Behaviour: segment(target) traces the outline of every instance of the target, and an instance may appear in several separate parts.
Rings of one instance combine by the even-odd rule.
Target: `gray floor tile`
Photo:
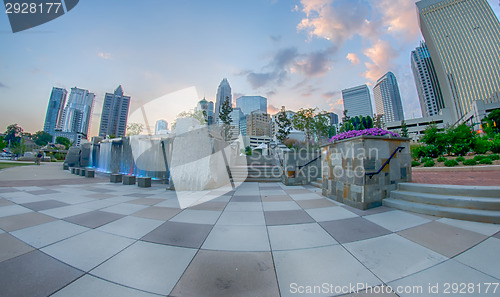
[[[14,188],[8,187],[4,187],[0,188],[0,194],[3,193],[19,192],[20,190]]]
[[[124,194],[124,196],[128,196],[138,198],[143,198],[148,197],[152,195],[151,193],[127,193],[129,194]]]
[[[230,201],[233,202],[261,202],[261,199],[259,195],[234,195]]]
[[[102,199],[100,200],[96,199],[96,200],[79,204],[78,205],[78,206],[92,210],[96,210],[101,209],[112,206],[117,204],[119,203],[115,201],[111,201],[108,199]]]
[[[126,203],[123,203],[101,209],[104,211],[125,215],[129,215],[144,209],[148,207],[149,206],[143,205],[132,204]]]
[[[27,191],[27,193],[29,193],[33,195],[43,195],[59,193],[59,192],[54,190],[48,189],[42,189],[44,190]]]
[[[85,197],[93,198],[98,199],[105,199],[114,197],[117,195],[105,193],[94,193],[92,194],[85,195]]]
[[[277,225],[297,224],[306,223],[311,223],[315,222],[313,218],[303,210],[293,210],[289,211],[274,211],[264,212],[265,219],[268,226]]]
[[[3,217],[11,216],[26,213],[31,212],[33,211],[29,209],[19,205],[6,205],[8,206],[4,206],[0,207],[0,218]]]
[[[92,211],[85,213],[65,218],[64,220],[79,225],[90,228],[96,228],[114,221],[124,217],[123,215],[112,213],[101,211]]]
[[[365,283],[369,286],[375,286],[382,283],[368,270],[343,248],[339,245],[325,247],[285,251],[273,251],[273,255],[280,289],[282,297],[291,296],[327,296],[340,295],[327,291],[322,293],[312,294],[300,294],[298,290],[297,286],[321,286],[326,283],[335,286],[348,286],[353,283]]]
[[[225,252],[200,250],[189,266],[172,292],[172,296],[195,297],[203,296],[208,297],[226,297],[279,296],[279,292],[273,266],[271,255],[269,252]]]
[[[0,228],[8,232],[10,232],[30,227],[50,222],[56,220],[55,218],[42,214],[35,212],[30,212],[28,213],[22,214],[6,217],[0,218]]]
[[[500,239],[492,237],[478,245],[456,257],[455,260],[460,262],[498,279],[500,279],[500,268],[499,270],[500,256]]]
[[[217,222],[217,225],[265,225],[265,221],[263,212],[235,211],[224,211]]]
[[[318,222],[323,222],[328,221],[345,219],[358,217],[358,215],[343,208],[338,206],[332,206],[334,207],[320,208],[314,208],[305,210],[310,216]]]
[[[398,287],[405,288],[415,288],[413,293],[398,292],[401,297],[412,296],[429,296],[427,297],[436,296],[498,296],[499,291],[493,293],[492,286],[487,294],[485,290],[486,288],[485,283],[493,283],[498,282],[498,280],[460,263],[452,259],[423,271],[393,282],[388,284],[397,290]],[[473,290],[468,294],[467,289],[462,293],[456,291],[455,295],[450,287],[447,294],[446,290],[445,283],[452,284],[474,284]],[[433,292],[429,292],[429,287],[433,288]],[[479,294],[478,284],[482,290]]]
[[[304,209],[321,208],[336,206],[336,204],[331,201],[327,199],[315,199],[311,200],[297,200],[296,202],[300,207]]]
[[[229,202],[226,207],[224,211],[262,211],[262,203],[260,202]]]
[[[0,198],[0,207],[12,205],[14,205],[16,204],[6,199],[2,198]],[[0,189],[1,191],[1,187]]]
[[[203,249],[227,251],[269,251],[270,249],[266,226],[229,226],[215,225],[214,227],[205,241],[202,247]]]
[[[172,222],[170,221],[163,224],[140,239],[142,240],[155,243],[192,248],[200,248],[202,244],[212,229],[213,225],[192,224],[188,223]]]
[[[189,223],[198,224],[215,224],[221,213],[221,211],[194,210],[189,209],[185,209],[170,220],[170,221],[177,222]]]
[[[447,258],[431,250],[421,246],[396,234],[391,234],[375,238],[344,244],[344,247],[377,276],[386,283],[409,275],[420,271],[444,261],[448,259]]]
[[[47,296],[81,276],[83,272],[79,271],[48,256],[38,251],[34,251],[23,255],[0,263],[0,286],[3,296],[16,296],[43,297]]]
[[[37,248],[40,248],[53,243],[67,238],[86,231],[90,229],[70,223],[58,220],[40,225],[19,230],[10,233],[19,239]]]
[[[263,202],[262,204],[264,212],[265,211],[278,211],[297,210],[301,210],[302,208],[294,201],[280,201],[276,202]]]
[[[408,239],[450,258],[468,249],[484,240],[487,236],[474,232],[437,222],[432,222],[398,232],[398,234]]]
[[[271,195],[267,196],[263,195],[261,198],[262,202],[269,202],[286,201],[293,201],[290,196],[286,195]]]
[[[91,211],[90,209],[86,208],[76,205],[68,205],[70,206],[65,206],[41,211],[39,212],[56,218],[60,219],[65,218],[77,215]]]
[[[34,202],[23,204],[21,205],[32,210],[37,211],[45,210],[64,206],[68,206],[70,204],[65,203],[55,200],[43,200],[45,201]]]
[[[287,194],[312,194],[310,193],[312,192],[307,189],[287,189],[285,190]]]
[[[198,210],[203,210],[220,211],[224,210],[227,204],[226,202],[213,202],[213,199],[212,201],[199,204],[192,206],[191,206],[187,209]]]
[[[310,223],[308,224],[285,225],[275,226],[269,226],[268,229],[271,246],[273,251],[280,250],[285,250],[309,248],[319,247],[324,246],[337,244],[337,241],[330,236],[323,228],[316,223]]]
[[[98,267],[90,272],[91,274],[129,287],[167,296],[171,291],[195,255],[198,250],[143,242],[139,241],[134,244]]]
[[[173,208],[163,207],[152,206],[134,213],[133,216],[151,219],[158,220],[166,221],[170,219],[179,213],[182,210]]]
[[[98,228],[97,230],[106,232],[135,239],[139,239],[159,226],[164,222],[162,221],[142,218],[130,216],[128,216],[112,222]]]
[[[131,200],[126,203],[128,203],[142,205],[152,206],[161,202],[165,201],[165,199],[153,198],[138,198],[140,199]]]
[[[495,234],[494,237],[500,239],[500,232],[499,232]]]
[[[0,236],[0,262],[16,257],[34,250],[33,248],[7,233],[2,233]]]
[[[494,235],[495,233],[500,232],[500,224],[492,224],[476,222],[460,220],[447,218],[443,218],[436,220],[438,222],[446,224],[471,231],[479,233],[488,236]]]
[[[133,243],[134,240],[94,230],[89,231],[43,248],[41,251],[63,262],[83,271],[88,271],[95,267]]]
[[[427,219],[405,212],[397,210],[387,212],[365,216],[364,218],[385,228],[391,231],[395,232],[399,231],[420,225],[431,222],[431,220]]]
[[[109,297],[159,297],[155,294],[152,294],[129,288],[106,281],[89,275],[85,275],[54,294],[50,297],[69,297],[67,296],[76,297],[102,296]]]
[[[320,199],[324,199],[324,197],[315,193],[309,192],[311,193],[294,194],[290,194],[290,197],[294,200],[296,201],[301,200],[311,200]]]
[[[395,209],[391,208],[385,206],[381,206],[365,210],[361,210],[347,205],[342,205],[342,207],[360,216],[364,216],[369,215],[381,213],[394,210]]]
[[[365,219],[360,217],[324,222],[319,223],[323,228],[340,243],[344,243],[356,241],[386,235],[392,233],[392,232],[380,226]]]

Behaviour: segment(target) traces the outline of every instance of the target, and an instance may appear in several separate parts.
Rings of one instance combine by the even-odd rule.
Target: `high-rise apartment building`
[[[113,93],[106,93],[105,95],[101,117],[99,136],[104,137],[112,135],[116,137],[121,137],[125,136],[127,122],[130,103],[130,96],[125,96],[122,88],[120,84]]]
[[[251,112],[255,111],[259,111],[263,113],[267,113],[267,98],[260,96],[242,96],[236,99],[236,108],[240,108],[243,113],[243,114],[247,115],[251,114]]]
[[[204,98],[200,101],[199,101],[195,109],[195,111],[199,111],[203,112],[204,115],[208,125],[210,125],[214,123],[214,105],[212,101],[208,101]]]
[[[55,130],[60,130],[62,127],[62,122],[64,110],[67,94],[67,90],[62,88],[53,87],[49,101],[47,109],[43,131],[44,131],[52,135],[54,135]]]
[[[271,118],[269,114],[263,113],[258,111],[254,111],[249,115],[246,116],[246,136],[271,136]]]
[[[347,116],[351,117],[360,116],[373,116],[373,110],[369,90],[366,84],[351,88],[342,90],[342,99],[343,97],[344,110],[347,110]]]
[[[486,0],[423,0],[416,3],[418,10],[420,27],[434,64],[441,88],[445,107],[451,109],[453,121],[460,119],[471,110],[474,101],[481,100],[487,103],[500,102],[500,23]]]
[[[398,85],[397,80],[395,76],[392,72],[388,72],[378,80],[373,89],[374,97],[376,106],[377,114],[383,116],[382,121],[386,122],[400,121],[404,120],[404,116],[403,111],[401,98]]]
[[[81,89],[75,87],[71,89],[68,101],[63,113],[62,128],[62,132],[70,132],[79,133],[83,134],[87,136],[89,131],[92,117],[92,113],[94,104],[95,95],[87,90]]]
[[[232,99],[231,88],[226,78],[224,78],[221,82],[218,88],[216,96],[216,101],[214,115],[214,122],[218,122],[219,120],[219,113],[221,112],[224,101],[228,100],[231,105],[232,105]]]
[[[441,90],[433,62],[426,44],[425,42],[421,42],[419,47],[411,52],[411,66],[416,86],[423,117],[432,116],[439,114],[439,112],[444,106]]]
[[[237,107],[233,109],[233,110],[230,114],[230,116],[232,120],[231,124],[231,128],[232,138],[235,139],[241,134],[244,135],[241,130],[242,130],[242,122],[245,121],[246,123],[246,118],[240,108]]]

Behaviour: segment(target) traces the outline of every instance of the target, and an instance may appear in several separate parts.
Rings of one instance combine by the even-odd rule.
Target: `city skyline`
[[[51,87],[69,88],[75,85],[97,94],[90,135],[97,135],[104,94],[117,85],[123,84],[132,98],[131,112],[150,100],[195,85],[199,98],[215,101],[217,85],[223,77],[227,77],[233,89],[233,99],[245,95],[260,95],[268,98],[269,112],[274,113],[283,105],[289,110],[297,110],[301,107],[315,107],[342,115],[341,89],[367,83],[372,89],[378,77],[391,70],[398,78],[406,118],[420,117],[420,107],[408,56],[423,39],[418,24],[415,3],[411,1],[308,1],[261,1],[249,3],[218,2],[214,4],[201,2],[167,4],[154,2],[157,7],[151,12],[144,3],[118,6],[103,2],[98,11],[92,1],[82,2],[65,16],[36,28],[15,34],[10,32],[6,14],[0,18],[0,41],[6,45],[0,49],[0,63],[0,97],[3,103],[0,130],[15,122],[31,133],[42,129]],[[500,9],[497,1],[488,1],[498,18]],[[112,38],[127,41],[114,45],[107,41]],[[115,20],[129,18],[130,22],[121,25]],[[78,44],[68,52],[67,44]],[[186,110],[194,108],[186,105]],[[89,17],[96,21],[88,22]]]

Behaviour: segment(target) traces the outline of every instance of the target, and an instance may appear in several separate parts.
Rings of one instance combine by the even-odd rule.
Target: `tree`
[[[384,122],[383,124],[382,119],[383,115],[381,114],[374,114],[374,127],[382,129],[384,128]]]
[[[221,120],[223,128],[223,136],[226,141],[229,141],[232,137],[231,127],[230,126],[232,122],[232,119],[230,115],[233,110],[231,103],[228,96],[227,96],[223,103],[221,110],[219,114],[219,119]]]
[[[482,123],[484,131],[490,136],[494,136],[496,134],[500,133],[500,109],[496,109],[492,111],[483,119]]]
[[[291,129],[291,122],[288,118],[286,114],[285,106],[282,106],[282,107],[277,117],[276,123],[278,127],[276,135],[277,139],[278,139],[282,142],[287,139]]]
[[[330,131],[330,116],[324,111],[319,113],[314,117],[312,124],[313,135],[316,139],[315,140],[320,143],[320,139],[329,137]]]
[[[408,128],[405,121],[403,119],[401,122],[401,136],[404,137],[408,138],[409,137]]]
[[[8,126],[6,131],[5,134],[4,141],[11,144],[18,143],[20,142],[22,133],[23,133],[23,129],[17,124],[12,124]]]
[[[48,143],[52,142],[53,136],[50,134],[44,131],[37,131],[32,137],[32,138],[37,145],[42,146],[42,147],[47,145]]]
[[[292,121],[292,123],[295,128],[301,131],[304,131],[306,140],[309,141],[313,135],[313,125],[315,114],[315,112],[316,108],[308,108],[306,109],[302,108],[293,116]]]
[[[65,146],[67,150],[69,148],[71,143],[69,139],[65,137],[59,136],[55,138],[57,139],[55,140],[56,144],[60,144]]]
[[[8,144],[4,141],[4,137],[0,136],[0,151],[4,149],[7,145]]]
[[[126,132],[126,136],[138,135],[142,132],[144,127],[143,124],[137,123],[130,123],[128,124],[127,125]]]
[[[342,123],[343,122],[348,122],[350,120],[350,116],[347,115],[348,110],[344,110],[343,113]]]

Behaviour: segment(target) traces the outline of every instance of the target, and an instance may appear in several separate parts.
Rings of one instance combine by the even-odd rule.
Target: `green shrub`
[[[449,153],[462,156],[466,155],[470,150],[470,143],[454,143],[449,149]]]
[[[487,158],[487,156],[481,155],[475,155],[473,159],[477,162],[481,161],[482,159]]]
[[[437,157],[437,162],[446,162],[447,160],[448,159],[442,156],[438,158]]]
[[[500,135],[496,135],[492,140],[490,146],[490,150],[494,153],[500,153]]]
[[[484,158],[480,160],[479,163],[480,164],[492,164],[492,160],[489,158]]]
[[[417,159],[421,157],[420,154],[421,148],[424,146],[417,144],[411,144],[410,147],[411,155],[412,159]]]
[[[460,156],[456,158],[456,161],[458,162],[462,162],[466,159],[462,156]]]
[[[453,167],[459,165],[459,164],[456,160],[450,159],[448,161],[447,159],[444,163],[445,166],[448,167]]]
[[[429,160],[424,163],[424,167],[432,167],[436,164],[435,163],[433,160]]]
[[[435,145],[425,145],[427,146],[422,146],[417,150],[418,154],[418,157],[422,158],[423,157],[430,157],[435,158],[444,153],[444,150],[441,148]]]
[[[434,159],[430,157],[423,157],[421,160],[422,163],[424,163],[428,161],[432,161]]]
[[[477,153],[478,154],[484,154],[488,151],[489,151],[491,146],[491,142],[486,138],[484,138],[476,137],[473,141],[473,151]]]
[[[472,166],[477,164],[477,161],[473,159],[467,159],[469,160],[465,160],[464,159],[463,164],[467,166]]]
[[[417,161],[412,161],[411,166],[413,167],[421,165],[421,163]]]
[[[51,159],[51,162],[57,162],[57,160],[55,159]]]
[[[499,160],[500,160],[500,155],[496,154],[491,154],[493,155],[488,156],[492,161]]]

